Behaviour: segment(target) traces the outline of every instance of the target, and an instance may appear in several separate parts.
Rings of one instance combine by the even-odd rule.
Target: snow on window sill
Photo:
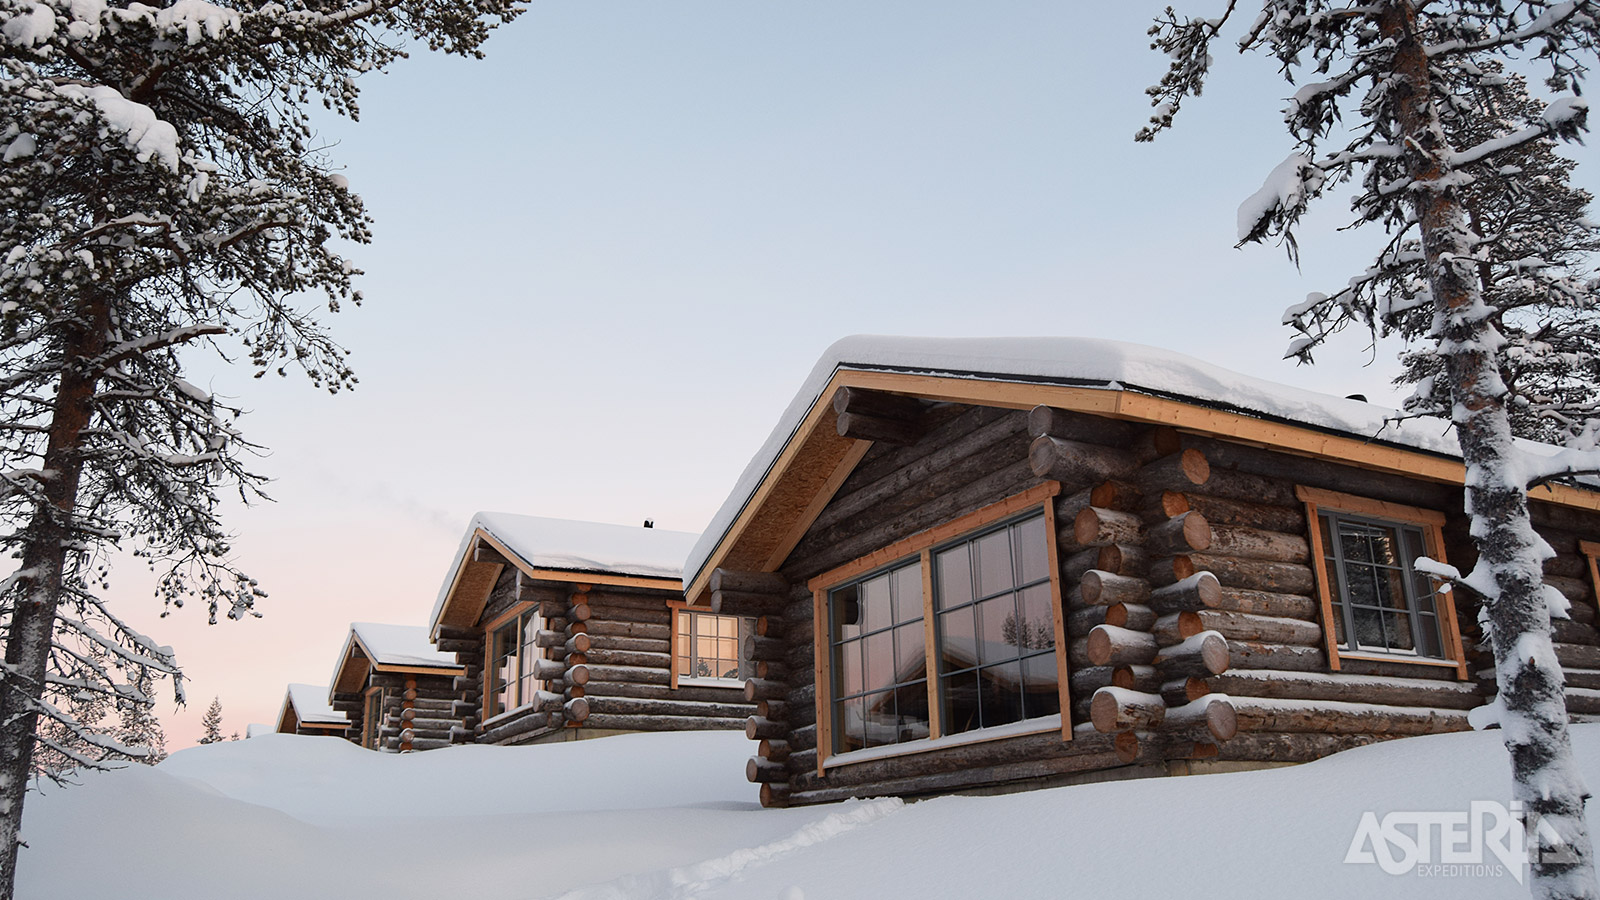
[[[485,730],[501,723],[520,717],[524,714],[534,711],[534,705],[529,703],[495,715],[485,720],[482,724]]]
[[[1057,714],[1028,720],[936,738],[926,738],[852,751],[829,756],[821,765],[825,769],[890,757],[913,754],[1016,737],[1062,731],[1063,725],[1061,716]]]
[[[705,677],[700,676],[680,676],[677,682],[679,687],[690,686],[716,687],[742,689],[744,684],[744,680],[733,678]]]
[[[1340,649],[1338,653],[1339,660],[1351,660],[1375,662],[1423,665],[1453,668],[1457,668],[1459,664],[1455,661],[1445,659],[1426,657],[1395,653],[1381,653],[1368,650],[1358,651],[1347,651]]]

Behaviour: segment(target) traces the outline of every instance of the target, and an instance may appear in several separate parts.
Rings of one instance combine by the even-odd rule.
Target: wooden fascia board
[[[862,374],[839,369],[812,404],[773,462],[705,562],[685,587],[684,594],[691,606],[709,602],[709,582],[712,574],[751,523],[759,514],[777,482],[792,465],[805,444],[805,440],[830,411],[833,394],[847,375]],[[813,518],[821,512],[820,506],[815,503],[806,505],[805,510]],[[802,534],[808,522],[793,527]]]
[[[363,657],[363,663],[370,667],[370,655],[360,646],[356,633],[352,630],[347,637],[346,643],[342,649],[340,659],[329,687],[329,701],[331,705],[335,693],[346,692],[356,689],[346,686],[346,675],[350,670],[352,665],[358,661],[355,651],[359,650]],[[359,684],[364,684],[367,678],[364,672],[359,679]]]
[[[302,720],[298,722],[298,727],[303,728],[323,729],[333,731],[343,731],[348,730],[348,723],[316,722],[309,722]]]
[[[677,578],[563,570],[536,567],[532,565],[484,529],[479,528],[475,537],[492,547],[509,561],[528,578],[535,580],[603,586],[656,589],[680,594],[683,587],[682,578]]]
[[[412,674],[456,675],[463,675],[466,671],[465,666],[437,666],[386,664],[374,663],[372,668],[375,672],[387,674],[391,673]]]
[[[795,461],[806,439],[831,407],[833,395],[840,386],[885,391],[930,400],[1022,410],[1041,405],[1148,424],[1164,424],[1183,430],[1262,446],[1296,455],[1330,460],[1362,468],[1455,485],[1465,484],[1465,465],[1458,459],[1207,407],[1188,402],[1117,389],[874,370],[840,368],[821,391],[760,482],[684,592],[690,604],[699,605],[708,599],[710,578],[762,510],[775,485]],[[1529,491],[1529,499],[1600,512],[1600,492],[1552,483]],[[788,531],[802,536],[827,501],[809,503]],[[843,477],[829,480],[830,489],[836,491]],[[768,572],[782,562],[768,560]]]
[[[493,563],[478,563],[475,558],[477,542],[490,536],[480,527],[474,531],[473,538],[466,546],[446,592],[445,600],[440,606],[438,614],[429,625],[430,637],[436,637],[440,626],[449,621],[452,608],[463,602],[477,602],[481,614],[481,605],[486,604],[502,568]],[[492,565],[495,570],[492,578],[487,579],[487,586],[481,598],[476,596],[468,598],[462,597],[463,585],[475,565]],[[491,542],[499,549],[498,542]]]

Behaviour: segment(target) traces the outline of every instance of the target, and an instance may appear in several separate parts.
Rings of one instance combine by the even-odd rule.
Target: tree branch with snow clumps
[[[1480,560],[1470,575],[1434,570],[1484,597],[1483,622],[1497,661],[1496,712],[1477,717],[1500,724],[1513,762],[1513,795],[1541,821],[1531,889],[1543,898],[1600,898],[1584,811],[1588,794],[1572,764],[1562,672],[1551,647],[1551,617],[1566,615],[1566,602],[1543,585],[1542,563],[1551,551],[1530,525],[1529,486],[1600,470],[1600,282],[1595,263],[1600,241],[1587,212],[1591,196],[1571,185],[1572,162],[1554,153],[1554,141],[1575,140],[1587,129],[1587,106],[1578,89],[1600,46],[1600,3],[1590,0],[1554,3],[1457,0],[1421,4],[1406,0],[1345,4],[1316,0],[1266,0],[1236,46],[1274,58],[1286,80],[1316,79],[1298,88],[1283,112],[1292,153],[1239,209],[1239,242],[1279,241],[1294,259],[1297,229],[1313,201],[1348,184],[1354,226],[1378,226],[1386,238],[1372,265],[1336,292],[1312,294],[1283,314],[1294,335],[1286,354],[1306,362],[1330,336],[1352,325],[1405,341],[1403,380],[1414,386],[1406,413],[1448,418],[1466,462],[1466,504]],[[1152,46],[1172,57],[1165,77],[1148,91],[1156,114],[1136,138],[1147,141],[1169,126],[1182,98],[1201,91],[1212,63],[1211,46],[1237,6],[1230,2],[1220,20],[1182,19],[1169,10],[1151,27]],[[1547,70],[1545,99],[1536,98],[1519,72],[1524,56]],[[1518,434],[1564,448],[1540,458],[1513,440]]]
[[[476,57],[491,30],[522,12],[516,0],[318,0],[314,3],[102,0],[0,0],[0,379],[0,550],[18,561],[14,574],[0,584],[0,630],[8,666],[0,683],[0,897],[10,897],[24,791],[30,772],[146,756],[125,734],[149,734],[154,681],[169,678],[181,701],[181,680],[172,651],[131,630],[104,602],[111,553],[130,550],[153,568],[165,609],[200,602],[211,620],[254,616],[262,588],[237,566],[219,511],[224,492],[260,500],[264,479],[246,465],[255,450],[236,426],[242,410],[185,380],[182,360],[207,349],[249,365],[257,376],[296,370],[332,393],[356,384],[345,352],[326,332],[319,317],[362,299],[353,282],[360,270],[334,247],[371,239],[362,201],[315,143],[306,104],[316,99],[337,114],[357,118],[358,78],[401,59],[408,41],[462,56]]]

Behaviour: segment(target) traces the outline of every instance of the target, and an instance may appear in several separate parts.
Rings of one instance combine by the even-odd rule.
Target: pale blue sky
[[[1233,249],[1235,208],[1291,149],[1277,111],[1289,89],[1265,61],[1220,52],[1214,85],[1154,147],[1131,141],[1149,111],[1142,89],[1160,76],[1165,59],[1147,50],[1146,25],[1165,3],[921,2],[693,3],[540,3],[489,42],[486,61],[447,60],[423,53],[363,82],[363,121],[327,123],[332,152],[376,218],[376,244],[355,251],[369,303],[332,318],[363,382],[356,392],[330,399],[298,381],[257,383],[223,371],[210,384],[255,410],[243,427],[274,453],[261,464],[280,503],[235,515],[240,559],[271,591],[264,620],[202,628],[192,611],[161,621],[132,614],[152,635],[176,646],[193,680],[190,709],[168,719],[174,745],[187,745],[210,696],[221,695],[229,729],[274,719],[286,681],[326,682],[351,619],[422,624],[470,514],[480,509],[700,530],[826,345],[844,334],[1087,335],[1159,345],[1253,374],[1341,394],[1363,391],[1380,400],[1391,365],[1368,367],[1357,339],[1309,370],[1279,360],[1290,336],[1277,324],[1283,308],[1356,272],[1379,234],[1329,237],[1343,210],[1326,208],[1305,243],[1303,276],[1274,248]],[[116,584],[125,611],[150,608],[136,576]],[[1222,0],[1184,4],[1193,13],[1215,14]]]

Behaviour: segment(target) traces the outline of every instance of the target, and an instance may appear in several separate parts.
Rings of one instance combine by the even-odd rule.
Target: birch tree
[[[492,29],[521,12],[514,0],[157,0],[0,0],[0,522],[0,549],[19,563],[0,583],[0,632],[6,651],[0,675],[0,897],[11,897],[26,784],[38,738],[64,730],[78,738],[51,749],[80,765],[98,764],[105,754],[80,752],[79,741],[116,755],[148,755],[78,722],[61,699],[100,696],[117,708],[148,703],[151,679],[179,674],[172,651],[127,627],[105,600],[108,555],[120,549],[143,557],[157,570],[161,603],[199,602],[211,619],[250,616],[263,591],[235,565],[218,509],[223,490],[259,498],[262,480],[244,464],[251,447],[236,427],[240,410],[184,379],[184,360],[213,351],[263,373],[296,370],[331,392],[354,384],[345,353],[325,332],[317,316],[361,299],[351,283],[357,271],[334,245],[370,239],[364,207],[320,148],[305,107],[317,101],[336,114],[357,118],[357,77],[400,60],[408,45],[475,57]]]
[[[1532,893],[1545,899],[1600,897],[1583,810],[1588,794],[1573,761],[1559,664],[1551,647],[1550,617],[1566,615],[1567,601],[1542,583],[1541,562],[1552,554],[1530,525],[1527,494],[1537,483],[1600,470],[1600,412],[1596,408],[1594,226],[1581,216],[1589,197],[1568,185],[1569,166],[1549,151],[1553,141],[1577,138],[1586,128],[1587,104],[1578,93],[1600,40],[1600,5],[1592,0],[1379,0],[1363,3],[1322,0],[1265,0],[1235,41],[1238,50],[1269,55],[1296,89],[1283,113],[1295,150],[1239,210],[1239,243],[1278,239],[1295,254],[1295,229],[1313,201],[1346,184],[1353,190],[1354,224],[1383,228],[1388,242],[1371,267],[1334,294],[1314,294],[1287,311],[1283,321],[1297,332],[1288,354],[1307,360],[1329,335],[1352,322],[1408,340],[1407,374],[1417,382],[1406,412],[1450,417],[1466,464],[1466,505],[1480,559],[1460,583],[1484,597],[1483,623],[1496,660],[1497,699],[1487,718],[1499,722],[1513,765],[1513,796],[1540,827],[1529,832]],[[1213,61],[1211,49],[1242,4],[1229,0],[1217,19],[1182,18],[1169,8],[1151,29],[1153,47],[1170,55],[1170,69],[1149,92],[1156,111],[1136,139],[1149,140],[1170,125],[1184,100],[1200,92]],[[1567,447],[1555,456],[1531,454],[1513,443],[1514,426]],[[1533,102],[1519,73],[1536,70],[1544,76],[1549,102]]]

